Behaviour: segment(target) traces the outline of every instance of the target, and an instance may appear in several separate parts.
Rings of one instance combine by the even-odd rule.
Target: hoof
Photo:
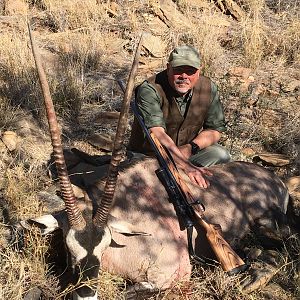
[[[267,267],[263,269],[251,269],[246,273],[248,273],[241,281],[241,283],[242,291],[246,293],[250,293],[254,291],[262,288],[268,284],[268,283],[274,276],[277,272],[277,269],[276,269],[272,267]]]
[[[155,293],[159,292],[159,289],[157,288],[152,284],[148,282],[139,282],[141,283],[137,283],[132,286],[129,287],[126,291],[126,295],[125,299],[128,300],[133,300],[146,299],[151,296]]]

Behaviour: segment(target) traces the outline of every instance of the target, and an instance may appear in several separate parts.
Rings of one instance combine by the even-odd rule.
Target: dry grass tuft
[[[93,280],[83,281],[79,278],[77,283],[73,284],[69,284],[66,288],[57,295],[57,298],[63,299],[69,295],[75,290],[80,287],[84,286],[93,287],[97,286],[98,297],[104,300],[117,299],[123,299],[126,283],[124,279],[120,277],[116,276],[110,274],[105,272],[101,272],[98,278]]]
[[[4,131],[9,128],[12,129],[14,128],[14,123],[19,119],[21,114],[22,114],[20,110],[16,109],[12,109],[12,108],[7,98],[0,98],[0,131]],[[9,111],[12,113],[7,113]]]
[[[41,174],[35,170],[31,170],[27,168],[23,164],[19,164],[13,168],[7,170],[6,175],[7,180],[7,184],[4,195],[13,211],[9,212],[12,214],[15,214],[21,219],[32,217],[34,215],[38,215],[41,211],[40,205],[37,199],[37,192],[41,187]]]
[[[262,12],[264,8],[265,2],[264,0],[249,0],[248,3],[250,9],[248,14],[246,18],[242,22],[242,29],[243,43],[245,58],[249,66],[255,68],[261,63],[264,53],[265,48],[266,32],[266,26],[263,19]]]
[[[282,50],[282,54],[285,58],[288,63],[295,63],[300,64],[300,27],[299,10],[297,7],[297,9],[290,19],[287,23],[286,26],[282,32],[281,45]]]
[[[31,113],[40,118],[43,114],[43,109],[40,101],[41,94],[39,93],[38,84],[31,52],[27,45],[28,39],[27,33],[24,31],[15,31],[1,34],[1,38],[3,42],[0,48],[0,54],[1,58],[0,67],[1,73],[0,78],[2,85],[0,96],[4,102],[15,108],[20,108],[28,109]],[[26,28],[25,22],[23,22],[23,28]]]
[[[195,287],[195,293],[193,299],[197,300],[204,299],[210,299],[211,296],[216,297],[216,299],[222,299],[226,300],[233,299],[231,300],[238,299],[247,299],[247,297],[244,297],[239,289],[238,280],[238,276],[227,276],[221,269],[207,270],[201,268],[195,269],[195,278],[193,282]]]
[[[63,2],[56,0],[38,0],[40,1],[35,1],[34,5],[45,13],[46,15],[45,23],[55,32],[78,29],[82,28],[95,27],[99,27],[106,21],[104,20],[108,18],[102,5],[97,3],[97,1],[93,0],[88,0],[83,2],[78,0],[74,1],[68,0]]]
[[[57,279],[48,275],[49,271],[48,267],[45,262],[45,253],[47,250],[47,240],[43,238],[42,240],[38,231],[32,230],[26,238],[26,242],[22,252],[17,252],[13,249],[9,248],[0,251],[1,269],[2,270],[0,278],[0,297],[4,300],[12,299],[21,300],[31,288],[39,287],[43,292],[45,299],[52,299],[56,298],[57,286]]]

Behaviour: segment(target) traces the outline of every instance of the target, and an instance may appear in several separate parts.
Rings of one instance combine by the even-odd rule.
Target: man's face
[[[169,63],[167,66],[168,80],[170,85],[181,95],[183,95],[193,88],[195,84],[199,77],[200,72],[199,69],[189,66],[184,66],[172,67]]]

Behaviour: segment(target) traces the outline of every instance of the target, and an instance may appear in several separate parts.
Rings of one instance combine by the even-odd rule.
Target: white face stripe
[[[104,230],[104,234],[102,239],[100,243],[94,248],[93,255],[95,255],[101,262],[101,257],[104,250],[110,245],[112,237],[110,229],[106,226]]]
[[[75,290],[73,293],[73,300],[97,300],[97,291],[94,296],[85,297],[83,298],[79,296],[76,292]]]
[[[70,229],[66,237],[66,243],[73,259],[75,259],[75,263],[79,263],[81,260],[87,256],[87,252],[79,243],[76,239],[75,236],[76,231],[74,229]],[[99,244],[95,246],[93,253],[101,262],[101,257],[104,250],[110,245],[111,241],[111,234],[110,229],[106,226],[104,230],[104,234],[102,239]]]
[[[68,233],[66,237],[66,243],[71,254],[72,258],[76,259],[75,263],[79,263],[83,258],[87,256],[87,250],[82,247],[76,239],[75,236],[76,231],[75,230],[71,228]]]

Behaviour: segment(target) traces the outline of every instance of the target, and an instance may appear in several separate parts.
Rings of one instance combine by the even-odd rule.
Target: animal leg
[[[270,267],[268,265],[268,267],[260,269],[253,269],[249,270],[247,276],[246,276],[242,279],[241,284],[242,290],[246,293],[250,293],[258,289],[260,289],[267,285],[277,272],[276,268]]]
[[[244,292],[250,293],[258,289],[261,289],[268,284],[271,279],[275,276],[279,269],[278,263],[280,259],[279,257],[279,253],[273,250],[264,250],[258,257],[258,261],[254,262],[246,274],[243,278],[241,282],[241,286]]]

